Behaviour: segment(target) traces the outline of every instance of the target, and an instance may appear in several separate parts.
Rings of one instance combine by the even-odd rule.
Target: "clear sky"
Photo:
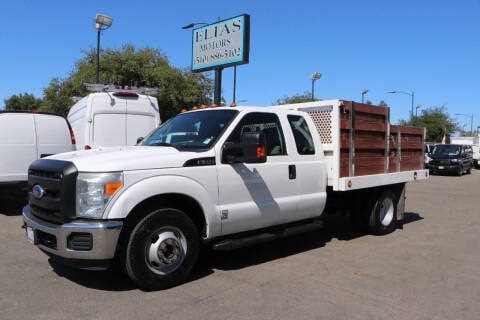
[[[311,74],[317,70],[323,77],[315,82],[315,97],[322,99],[341,99],[361,101],[361,91],[366,88],[370,91],[364,97],[374,103],[385,100],[391,108],[391,123],[408,118],[411,111],[411,96],[404,94],[388,94],[393,90],[414,93],[414,106],[421,105],[420,109],[433,106],[445,106],[449,115],[469,131],[472,114],[474,129],[480,122],[480,0],[406,0],[400,1],[374,0],[298,1],[266,0],[152,1],[95,0],[69,1],[46,0],[42,1],[15,0],[3,2],[0,14],[0,71],[0,109],[4,107],[4,100],[14,94],[31,93],[40,98],[53,77],[65,78],[73,70],[75,62],[84,56],[84,51],[96,47],[96,32],[92,20],[98,12],[113,17],[113,26],[101,34],[101,48],[119,48],[127,42],[138,48],[149,47],[162,50],[173,66],[181,68],[189,67],[191,62],[191,30],[183,30],[182,26],[194,22],[213,22],[246,13],[251,17],[250,63],[237,67],[237,82],[236,99],[238,104],[257,105],[272,105],[278,98],[311,92]],[[233,83],[233,67],[223,71],[222,95],[228,102],[232,101]]]

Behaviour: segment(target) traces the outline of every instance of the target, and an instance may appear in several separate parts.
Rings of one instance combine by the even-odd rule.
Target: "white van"
[[[75,150],[75,139],[72,131],[67,121],[64,117],[54,114],[29,111],[2,111],[0,113],[0,193],[12,191],[18,187],[22,190],[26,190],[26,184],[29,164],[34,160],[58,153],[66,152]]]
[[[77,149],[90,149],[98,147],[103,147],[135,145],[138,138],[146,136],[151,131],[157,127],[161,123],[157,98],[129,91],[118,91],[116,92],[102,92],[92,93],[81,99],[76,104],[72,106],[68,114],[67,118],[71,125],[77,140]]]
[[[466,138],[465,136],[461,137],[450,137],[451,143],[452,144],[463,144],[472,146],[473,156],[474,166],[476,169],[480,169],[480,127],[477,127],[477,131],[473,137],[467,136]]]

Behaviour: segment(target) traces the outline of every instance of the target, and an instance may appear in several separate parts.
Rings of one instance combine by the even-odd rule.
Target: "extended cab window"
[[[315,150],[312,137],[308,126],[305,120],[302,116],[294,115],[288,115],[287,117],[294,136],[295,141],[297,149],[297,152],[301,155],[307,155],[314,154]]]
[[[266,150],[268,156],[284,155],[286,154],[285,141],[279,120],[275,114],[269,113],[260,113],[259,112],[246,114],[234,130],[227,141],[235,143],[240,143],[241,134],[248,132],[257,132],[261,131],[265,133],[267,143]]]

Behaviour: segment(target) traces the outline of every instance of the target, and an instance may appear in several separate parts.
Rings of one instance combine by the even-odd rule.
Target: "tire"
[[[463,174],[463,170],[464,172],[463,167],[464,166],[459,165],[457,173],[458,176],[462,176]]]
[[[192,220],[184,212],[174,209],[160,209],[151,213],[141,220],[132,231],[126,248],[125,263],[125,269],[130,279],[142,289],[149,291],[169,288],[185,281],[191,273],[198,259],[200,244],[199,234]]]
[[[467,174],[471,174],[472,169],[472,165],[470,165],[468,169],[466,171]]]
[[[375,200],[369,216],[368,227],[370,233],[377,235],[383,235],[388,234],[395,230],[396,227],[397,205],[398,200],[394,193],[389,190],[385,191]]]

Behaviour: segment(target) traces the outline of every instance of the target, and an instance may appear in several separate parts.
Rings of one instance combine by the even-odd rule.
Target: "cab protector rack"
[[[127,92],[140,94],[151,95],[156,95],[159,89],[157,88],[142,87],[126,86],[121,86],[110,84],[109,85],[93,83],[83,83],[83,85],[88,91],[93,92],[108,92],[112,93],[119,92]]]

